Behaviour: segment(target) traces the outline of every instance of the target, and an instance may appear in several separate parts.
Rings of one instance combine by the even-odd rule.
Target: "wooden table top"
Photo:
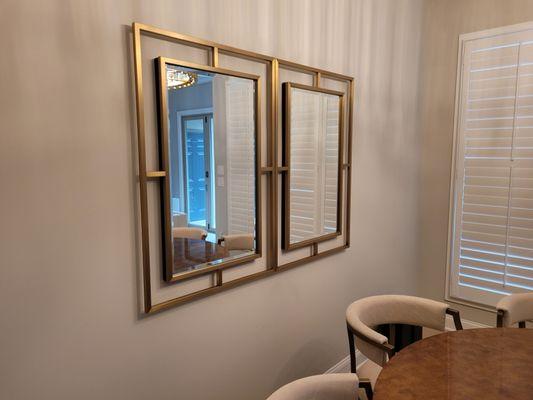
[[[384,367],[377,380],[374,392],[374,400],[418,399],[433,400],[462,400],[522,399],[533,400],[533,330],[513,328],[485,328],[446,332],[424,339],[405,348],[393,357]]]
[[[200,265],[212,261],[228,257],[229,253],[225,247],[214,243],[199,239],[175,238],[173,240],[173,273],[176,274],[187,272],[197,269]]]

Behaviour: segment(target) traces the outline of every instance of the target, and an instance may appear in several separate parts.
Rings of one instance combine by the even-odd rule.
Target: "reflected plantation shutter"
[[[291,204],[290,220],[291,228],[291,241],[299,241],[314,236],[320,217],[314,210],[319,210],[319,200],[320,192],[317,164],[319,149],[318,136],[319,126],[319,95],[294,89],[292,94],[293,98],[291,114],[291,184],[290,188]]]
[[[293,99],[291,113],[291,133],[290,137],[291,145],[291,181],[290,185],[291,207],[290,213],[291,235],[291,241],[296,242],[325,233],[335,232],[337,228],[338,164],[339,138],[339,97],[337,96],[311,92],[307,90],[293,89],[292,93]]]
[[[463,46],[458,103],[457,145],[455,156],[454,197],[454,214],[450,263],[449,290],[452,297],[487,305],[495,305],[497,301],[507,294],[533,291],[533,31],[523,31],[465,40]]]
[[[253,82],[241,79],[236,79],[229,77],[226,81],[226,103],[227,127],[226,131],[227,137],[227,166],[228,234],[253,234],[255,230],[255,144],[254,96]]]
[[[337,229],[337,212],[338,190],[338,167],[339,159],[338,155],[339,149],[339,97],[330,95],[323,98],[326,124],[325,129],[326,134],[325,145],[325,164],[324,168],[325,198],[323,203],[325,208],[324,211],[324,225],[326,233],[335,232]]]

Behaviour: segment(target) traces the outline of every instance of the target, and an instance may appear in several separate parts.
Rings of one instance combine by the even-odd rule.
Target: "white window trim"
[[[456,157],[459,150],[458,148],[461,117],[463,67],[462,63],[464,52],[465,43],[469,41],[479,39],[506,34],[517,33],[529,30],[533,30],[533,22],[528,22],[463,34],[459,35],[459,39],[456,78],[456,89],[454,115],[454,127],[452,149],[450,183],[449,212],[446,267],[445,300],[451,302],[495,313],[496,311],[494,307],[489,306],[451,296],[451,289],[451,272],[453,268],[454,254],[454,240],[456,232],[455,228],[456,192],[455,188],[456,174]]]

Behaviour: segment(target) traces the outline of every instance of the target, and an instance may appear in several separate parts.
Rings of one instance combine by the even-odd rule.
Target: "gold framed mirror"
[[[290,270],[306,263],[340,253],[350,247],[350,216],[352,164],[353,108],[355,93],[355,81],[353,77],[242,49],[136,22],[132,24],[138,164],[140,235],[142,274],[142,309],[147,314],[152,314]],[[176,115],[169,119],[168,106],[169,102],[168,87],[161,85],[167,80],[166,69],[170,64],[178,68],[170,78],[177,91],[185,90],[199,82],[202,72],[247,78],[254,81],[255,154],[255,252],[235,257],[216,257],[215,241],[209,238],[215,254],[214,260],[206,262],[198,259],[199,252],[190,246],[193,239],[183,237],[183,249],[174,250],[172,237],[173,221],[172,206],[178,207],[177,201],[172,199],[172,161],[168,150],[171,145],[168,133],[179,126]],[[282,77],[289,71],[308,76],[301,81],[308,82],[310,76],[315,88],[326,87],[341,91],[345,96],[342,101],[345,122],[341,120],[343,136],[342,174],[345,190],[339,198],[339,211],[342,197],[342,224],[336,223],[338,231],[342,225],[342,234],[315,238],[308,241],[308,245],[296,244],[301,250],[284,255],[282,241],[283,205],[279,182],[289,170],[280,158],[282,148],[283,110],[281,98],[282,82],[297,80]],[[183,115],[185,120],[197,118],[196,128],[210,129],[209,110],[197,110],[195,115]],[[174,254],[181,254],[194,262],[183,270],[174,270],[172,264]],[[217,246],[242,242],[239,237],[226,237]],[[154,60],[157,79],[152,81]],[[171,54],[171,58],[159,58],[163,54]],[[202,257],[206,258],[205,251],[200,251]],[[179,61],[185,59],[193,62]]]
[[[282,213],[283,218],[282,241],[284,251],[303,247],[334,238],[341,234],[342,186],[342,161],[344,152],[343,121],[344,93],[317,87],[288,82],[283,84],[283,157],[284,165]]]
[[[254,260],[261,256],[261,210],[259,88],[259,76],[167,58],[160,57],[155,60],[158,95],[159,133],[161,170],[165,172],[164,181],[161,187],[161,204],[163,217],[164,267],[164,277],[167,282],[180,281]]]

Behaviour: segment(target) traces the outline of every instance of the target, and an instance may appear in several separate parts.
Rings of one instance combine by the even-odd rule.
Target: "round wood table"
[[[513,328],[486,328],[447,332],[423,339],[405,348],[393,357],[384,367],[377,380],[374,392],[374,400],[406,400],[413,399],[436,400],[442,399],[451,400],[461,399],[468,400],[516,399],[533,400],[533,330]]]

